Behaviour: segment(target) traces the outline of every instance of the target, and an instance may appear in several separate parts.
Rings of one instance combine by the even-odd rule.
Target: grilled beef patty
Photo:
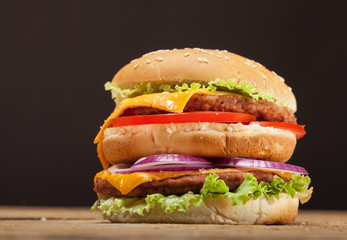
[[[231,112],[244,113],[251,114],[256,116],[258,121],[286,122],[291,123],[296,123],[297,119],[292,111],[285,107],[281,107],[274,103],[270,102],[266,100],[259,100],[257,101],[251,98],[243,96],[238,94],[224,95],[212,95],[194,94],[187,103],[184,109],[184,112],[202,111],[216,111]],[[148,107],[138,107],[134,108],[130,108],[125,111],[122,116],[140,115],[163,114],[168,113],[166,111],[154,108]]]
[[[203,174],[201,175],[189,175],[176,178],[172,178],[144,183],[138,186],[128,193],[124,195],[118,190],[105,180],[98,178],[95,185],[94,191],[108,196],[123,197],[145,197],[149,194],[159,193],[165,195],[181,195],[190,192],[199,193],[204,184],[206,177],[210,174]],[[247,173],[248,172],[242,171],[238,172],[218,173],[219,179],[224,180],[224,181],[231,191],[236,190],[242,183],[246,177]],[[257,178],[258,182],[272,182],[273,180],[274,173],[265,172],[259,171],[250,171],[249,173],[253,174],[255,178]]]

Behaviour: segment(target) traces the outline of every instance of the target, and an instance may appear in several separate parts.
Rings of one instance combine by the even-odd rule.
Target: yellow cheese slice
[[[128,193],[138,186],[144,183],[153,181],[158,180],[162,180],[170,178],[177,178],[182,176],[191,175],[199,175],[213,173],[217,173],[236,172],[245,171],[247,172],[252,171],[256,171],[271,172],[276,174],[282,177],[289,179],[291,178],[291,173],[286,172],[269,170],[257,169],[248,169],[228,168],[223,169],[211,169],[191,171],[173,171],[151,172],[139,172],[127,174],[114,174],[107,170],[104,170],[96,174],[94,180],[94,184],[96,184],[96,180],[99,178],[108,182],[117,189],[123,194],[127,194]]]
[[[103,152],[103,145],[102,141],[100,141],[97,146],[97,153],[100,161],[104,169],[107,169],[109,167],[109,163],[106,159]]]

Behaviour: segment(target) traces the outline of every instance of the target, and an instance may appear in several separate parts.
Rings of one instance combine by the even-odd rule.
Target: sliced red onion
[[[191,166],[193,164],[205,165],[209,165],[213,164],[209,161],[203,158],[194,156],[177,154],[162,154],[160,155],[155,155],[147,157],[142,158],[140,159],[131,166],[132,169],[141,169],[150,167],[154,166],[171,164],[170,165],[176,164],[179,165],[187,165]]]
[[[253,168],[271,170],[283,171],[286,172],[302,174],[308,174],[308,173],[304,168],[297,166],[278,162],[274,162],[255,159],[242,158],[238,158],[234,157],[235,158],[221,158],[211,159],[211,162],[217,165],[231,167],[236,167]]]
[[[160,155],[155,155],[147,157],[141,158],[130,167],[124,168],[127,166],[114,166],[108,169],[112,172],[117,173],[123,173],[125,174],[137,172],[144,172],[173,171],[184,171],[215,168],[228,167],[233,167],[261,169],[280,171],[301,174],[309,174],[304,168],[297,166],[278,162],[274,162],[255,159],[247,158],[239,158],[235,157],[225,158],[219,158],[209,159],[209,160],[199,157],[187,155],[173,154],[162,154]]]
[[[192,171],[206,169],[210,169],[212,165],[202,165],[196,164],[182,165],[176,164],[172,165],[168,164],[167,165],[163,165],[153,166],[146,168],[135,168],[115,169],[110,169],[108,170],[115,173],[130,174],[128,173],[141,172],[150,172],[169,171]]]
[[[127,164],[115,164],[108,168],[108,172],[109,171],[113,173],[117,172],[118,170],[129,169],[131,165]]]

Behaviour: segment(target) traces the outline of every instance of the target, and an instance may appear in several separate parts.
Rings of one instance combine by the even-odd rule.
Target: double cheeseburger
[[[117,107],[104,123],[95,139],[98,155],[105,170],[96,174],[94,181],[94,189],[99,198],[91,209],[100,209],[104,217],[112,222],[143,223],[206,223],[229,224],[285,224],[293,222],[297,216],[299,201],[303,203],[309,200],[313,189],[308,189],[310,180],[305,169],[301,167],[287,164],[294,151],[297,140],[305,135],[304,126],[298,124],[294,114],[297,108],[294,94],[281,77],[254,61],[226,51],[188,48],[152,52],[130,62],[117,73],[111,82],[105,84],[106,90],[110,90]]]

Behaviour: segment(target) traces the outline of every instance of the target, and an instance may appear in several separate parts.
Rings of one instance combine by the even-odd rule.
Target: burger
[[[115,76],[112,81],[105,84],[105,89],[111,91],[116,107],[104,123],[94,141],[97,146],[97,152],[104,170],[96,174],[94,181],[94,190],[99,197],[91,209],[100,210],[103,216],[112,222],[135,223],[203,223],[226,224],[287,224],[293,222],[297,216],[299,202],[304,203],[311,197],[310,179],[307,172],[304,168],[286,163],[292,155],[298,139],[305,135],[304,125],[298,125],[294,114],[297,109],[296,100],[291,88],[285,84],[284,79],[256,62],[227,51],[193,48],[161,50],[146,54],[123,67]]]

